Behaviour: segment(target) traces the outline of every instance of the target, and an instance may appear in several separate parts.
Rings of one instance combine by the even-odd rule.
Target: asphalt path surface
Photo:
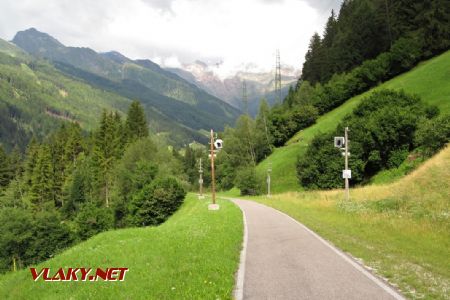
[[[399,293],[364,268],[351,258],[334,247],[307,228],[290,217],[274,209],[252,201],[232,199],[243,211],[245,219],[245,235],[235,294],[236,299],[331,299],[404,299]]]

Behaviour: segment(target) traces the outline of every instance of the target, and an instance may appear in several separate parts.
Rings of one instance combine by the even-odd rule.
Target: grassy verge
[[[419,95],[424,102],[438,106],[442,112],[450,112],[450,86],[447,81],[450,76],[450,50],[441,55],[432,59],[422,63],[410,71],[384,83],[373,89],[367,92],[352,98],[337,108],[322,116],[317,120],[316,124],[306,129],[299,132],[283,147],[278,148],[267,158],[257,166],[257,172],[261,174],[265,174],[269,164],[272,163],[272,182],[274,183],[273,192],[279,193],[289,191],[297,191],[301,190],[296,175],[296,167],[297,157],[304,155],[308,145],[316,135],[334,130],[338,124],[346,115],[351,113],[356,106],[366,97],[370,95],[373,91],[384,88],[394,89],[398,90],[402,88],[405,92]],[[398,176],[388,176],[387,179],[391,178],[395,180]]]
[[[450,299],[450,261],[449,257],[450,241],[450,145],[436,156],[422,165],[415,171],[398,181],[388,184],[363,187],[351,191],[351,201],[347,202],[343,201],[344,194],[342,190],[323,192],[293,192],[274,196],[269,199],[262,197],[253,199],[285,212],[309,227],[341,249],[360,259],[377,273],[388,279],[390,283],[399,287],[408,298],[419,299]]]
[[[197,299],[231,299],[234,282],[234,275],[237,270],[242,239],[242,212],[233,204],[227,201],[220,201],[221,209],[217,211],[207,211],[208,200],[197,200],[195,195],[189,194],[181,209],[165,223],[157,227],[134,228],[105,232],[90,239],[37,266],[38,268],[47,267],[56,270],[60,267],[128,267],[129,269],[124,282],[53,282],[33,281],[29,269],[0,276],[0,299],[27,299],[31,298],[44,299]]]

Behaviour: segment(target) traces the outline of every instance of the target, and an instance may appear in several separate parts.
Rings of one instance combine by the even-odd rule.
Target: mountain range
[[[247,94],[249,109],[249,113],[254,116],[258,110],[260,99],[265,98],[272,106],[277,100],[274,91],[274,72],[255,72],[250,70],[240,71],[223,79],[218,76],[215,71],[216,65],[210,65],[198,60],[189,64],[184,64],[179,68],[167,68],[167,70],[174,73],[201,88],[211,94],[225,101],[231,105],[243,111],[244,110],[243,97],[243,90],[242,86],[244,81],[246,82]],[[290,85],[296,83],[299,76],[298,72],[291,67],[285,66],[281,66],[282,94],[283,99],[287,93]]]
[[[0,49],[3,58],[0,62],[0,77],[5,79],[3,86],[4,93],[0,97],[0,102],[6,103],[15,110],[20,111],[21,103],[12,100],[6,92],[20,94],[20,87],[15,85],[16,80],[8,80],[8,72],[18,78],[24,78],[31,75],[37,79],[37,88],[45,104],[39,106],[39,112],[29,112],[30,119],[42,112],[47,116],[54,117],[59,114],[69,116],[86,128],[91,127],[94,118],[91,114],[93,103],[105,109],[126,112],[125,101],[138,100],[143,104],[153,132],[167,137],[171,143],[180,145],[193,141],[206,142],[208,129],[222,130],[226,124],[232,125],[241,112],[236,108],[214,96],[209,94],[194,84],[169,71],[165,70],[150,60],[133,60],[117,52],[98,53],[89,48],[66,46],[49,35],[33,28],[17,33],[11,43],[1,40]],[[99,94],[106,93],[112,98],[119,98],[122,105],[116,105],[112,102],[108,104],[108,99],[93,99],[83,107],[74,107],[74,92],[61,89],[61,95],[67,94],[63,101],[50,101],[54,95],[44,89],[40,90],[44,78],[39,77],[45,74],[45,80],[59,77],[61,81],[75,82],[81,90],[93,90]],[[36,135],[37,128],[30,128],[31,122],[26,121],[20,126],[24,131],[27,126],[30,134]],[[62,84],[55,82],[48,82],[56,91]],[[7,117],[18,126],[19,122],[9,114]],[[34,104],[39,102],[36,98],[26,99]],[[31,94],[28,90],[25,94]]]

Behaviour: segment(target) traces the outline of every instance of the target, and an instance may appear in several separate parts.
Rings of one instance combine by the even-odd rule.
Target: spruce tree
[[[31,189],[31,200],[37,210],[44,210],[55,206],[55,193],[54,188],[55,186],[53,169],[52,164],[52,159],[50,151],[50,147],[47,145],[42,145],[39,150],[37,154],[36,164],[33,170],[31,181],[32,182]]]
[[[24,166],[24,176],[25,188],[28,189],[31,187],[32,183],[33,170],[34,170],[36,164],[38,151],[39,151],[39,146],[35,137],[33,137],[30,141],[26,150]]]
[[[72,164],[75,163],[77,157],[81,152],[85,151],[85,146],[81,132],[81,129],[78,123],[72,123],[69,127],[67,140],[65,144],[64,155],[64,160]]]
[[[123,126],[120,117],[117,113],[114,114],[104,111],[102,115],[100,127],[96,133],[94,139],[94,148],[93,152],[94,160],[97,170],[97,183],[101,191],[102,197],[105,201],[105,205],[109,208],[110,192],[112,181],[112,170],[116,161],[122,156],[124,146],[122,142],[123,136]]]
[[[134,101],[130,106],[127,116],[126,122],[126,126],[128,138],[131,142],[143,137],[147,137],[149,134],[148,130],[148,126],[144,111],[139,101]]]
[[[12,172],[8,155],[7,155],[2,146],[1,144],[0,146],[0,191],[8,186],[9,183],[12,178]]]

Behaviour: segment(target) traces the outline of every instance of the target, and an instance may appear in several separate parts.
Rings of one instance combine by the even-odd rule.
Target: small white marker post
[[[344,152],[345,160],[345,171],[346,175],[344,179],[345,179],[345,193],[346,199],[348,202],[349,198],[349,178],[351,178],[351,172],[348,168],[348,158],[349,154],[348,150],[349,146],[348,133],[348,127],[345,127],[345,148]]]
[[[349,179],[351,179],[351,170],[348,169],[348,158],[350,155],[349,151],[348,127],[345,127],[345,133],[344,137],[335,137],[334,140],[334,146],[344,151],[342,153],[345,159],[345,168],[342,173],[342,177],[344,178],[345,182],[345,197],[348,202],[349,198]]]
[[[271,193],[270,189],[271,185],[271,179],[270,175],[272,170],[272,165],[270,162],[269,165],[267,172],[267,197],[269,198],[271,197]]]
[[[202,162],[202,158],[200,158],[199,161],[199,197],[197,198],[202,199],[204,199],[203,192],[203,180],[202,173],[203,175]]]

